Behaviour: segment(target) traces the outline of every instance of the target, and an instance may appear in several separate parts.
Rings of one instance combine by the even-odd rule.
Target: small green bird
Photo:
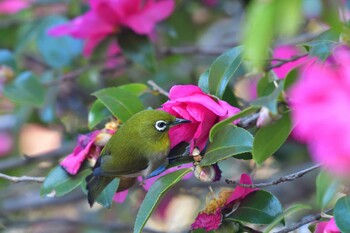
[[[168,113],[160,110],[144,110],[133,116],[126,122],[122,126],[110,139],[101,152],[100,156],[93,169],[92,173],[86,177],[88,194],[88,201],[91,207],[98,196],[113,179],[117,177],[121,180],[117,191],[122,191],[131,187],[136,181],[138,176],[148,177],[153,175],[160,168],[167,166],[167,158],[170,148],[170,142],[168,132],[171,127],[179,124],[192,122],[188,120],[176,118]]]

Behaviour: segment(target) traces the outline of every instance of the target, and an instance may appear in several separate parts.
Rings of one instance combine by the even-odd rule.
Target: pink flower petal
[[[125,201],[128,194],[128,190],[126,190],[124,191],[115,193],[115,195],[113,197],[113,201],[117,202],[118,203],[123,203]]]
[[[237,186],[234,190],[231,195],[227,200],[226,203],[226,205],[237,200],[241,200],[245,198],[248,194],[257,190],[260,190],[257,188],[247,188],[239,186]],[[242,174],[239,183],[242,184],[252,184],[252,181],[249,175],[245,174]]]
[[[4,0],[0,1],[0,14],[13,14],[18,12],[30,6],[31,2],[28,0]]]
[[[217,230],[219,227],[221,223],[222,219],[221,210],[219,209],[213,214],[201,213],[196,217],[195,221],[191,226],[192,229],[197,229],[201,228],[206,230],[207,231]]]
[[[0,132],[0,157],[5,155],[10,152],[13,146],[13,139],[9,134]]]
[[[325,228],[325,230],[324,228],[325,233],[341,233],[341,232],[336,225],[334,218],[332,218],[328,223]]]

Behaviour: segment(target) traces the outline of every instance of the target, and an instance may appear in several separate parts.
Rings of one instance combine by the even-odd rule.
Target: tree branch
[[[148,80],[147,83],[151,86],[153,90],[169,98],[169,92],[166,91],[157,84],[152,80]]]
[[[310,172],[319,168],[320,168],[321,164],[318,164],[311,167],[295,173],[285,176],[281,177],[278,179],[270,182],[254,184],[241,184],[237,181],[227,180],[229,179],[224,180],[229,184],[233,184],[234,185],[243,187],[248,188],[258,188],[271,186],[276,185],[283,182],[289,181],[293,181],[301,177]]]
[[[298,60],[299,59],[303,57],[309,56],[308,55],[308,53],[304,53],[306,54],[297,55],[290,57],[292,58],[286,59],[278,59],[279,62],[275,64],[268,65],[265,69],[267,71],[269,71],[275,68],[278,68],[282,66],[287,63]],[[275,60],[277,59],[272,59]]]
[[[279,231],[275,232],[276,233],[287,233],[299,228],[309,223],[319,220],[321,217],[321,213],[315,215],[309,216],[305,218],[301,221],[293,224],[289,227],[287,227]]]
[[[43,183],[43,182],[45,179],[45,177],[35,177],[23,176],[19,177],[6,175],[7,174],[0,173],[0,178],[5,179],[11,181],[15,183],[22,182],[32,182]]]

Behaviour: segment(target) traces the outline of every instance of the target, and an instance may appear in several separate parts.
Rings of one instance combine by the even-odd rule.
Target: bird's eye
[[[167,128],[167,123],[165,121],[161,120],[160,120],[156,122],[155,127],[158,131],[162,132],[163,131]]]

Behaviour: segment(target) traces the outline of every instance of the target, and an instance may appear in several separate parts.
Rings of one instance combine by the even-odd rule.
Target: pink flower
[[[88,159],[91,159],[96,161],[103,147],[106,143],[111,135],[114,134],[114,131],[108,130],[105,132],[101,130],[97,130],[87,134],[78,136],[78,143],[71,154],[68,155],[60,164],[69,174],[73,175],[77,174],[83,162]]]
[[[174,128],[170,129],[169,136],[170,134],[171,148],[184,141],[191,143],[191,152],[196,145],[201,150],[205,148],[211,127],[218,122],[239,112],[239,109],[232,106],[224,101],[215,99],[212,97],[204,93],[199,87],[192,85],[176,85],[171,88],[169,95],[169,100],[161,106],[163,110],[177,117],[187,119],[193,121],[190,123],[184,124]]]
[[[218,209],[215,213],[211,214],[203,213],[205,212],[200,213],[196,218],[195,222],[191,225],[191,228],[194,229],[202,228],[206,230],[207,231],[217,230],[219,227],[221,223],[222,219],[222,215],[220,209]]]
[[[233,191],[229,190],[223,190],[219,193],[219,197],[212,200],[208,203],[205,210],[199,213],[195,220],[195,222],[191,225],[192,229],[203,228],[207,231],[214,230],[218,229],[222,221],[222,217],[221,210],[224,209],[234,202],[243,200],[247,195],[255,191],[260,189],[256,188],[248,188],[237,186]],[[246,174],[242,174],[239,183],[244,184],[252,184],[250,176]]]
[[[239,186],[237,186],[229,197],[226,202],[227,205],[235,201],[239,201],[243,199],[249,194],[255,191],[260,189],[256,188],[247,188]],[[240,178],[239,184],[252,184],[252,181],[249,175],[243,173]]]
[[[349,49],[345,47],[337,47],[334,51],[333,56],[329,57],[325,63],[316,62],[307,66],[303,71],[299,80],[292,88],[290,94],[293,121],[296,126],[294,132],[297,138],[307,143],[312,156],[317,162],[321,163],[332,172],[339,174],[349,174],[350,160],[350,145],[349,141],[350,135],[350,126],[349,122],[350,116],[350,60]]]
[[[0,132],[0,157],[5,155],[9,153],[11,150],[13,146],[13,140],[11,136],[8,133]]]
[[[295,56],[301,55],[300,51],[296,46],[290,45],[285,45],[274,48],[273,59],[289,59]],[[290,71],[299,66],[305,63],[309,60],[309,58],[305,56],[298,59],[294,61],[288,62],[280,67],[276,68],[273,69],[276,75],[279,79],[284,79]],[[275,65],[279,63],[279,61],[271,61],[272,65]]]
[[[30,0],[0,0],[0,14],[14,14],[30,6],[31,2]]]
[[[338,228],[335,223],[334,218],[333,218],[328,222],[321,222],[317,224],[316,228],[314,233],[341,233],[341,232]]]
[[[128,194],[128,190],[126,190],[124,191],[115,193],[114,198],[113,196],[113,201],[114,201],[118,203],[123,203],[125,201]]]
[[[164,0],[160,1],[150,0],[142,1],[144,0],[89,0],[90,10],[84,14],[75,18],[71,22],[61,25],[55,27],[50,30],[48,34],[55,36],[70,35],[76,38],[83,39],[85,40],[85,45],[83,53],[86,56],[90,56],[95,47],[108,36],[118,33],[123,27],[129,28],[138,34],[145,35],[150,35],[154,30],[156,24],[169,16],[172,12],[174,10],[175,4],[173,0]]]

